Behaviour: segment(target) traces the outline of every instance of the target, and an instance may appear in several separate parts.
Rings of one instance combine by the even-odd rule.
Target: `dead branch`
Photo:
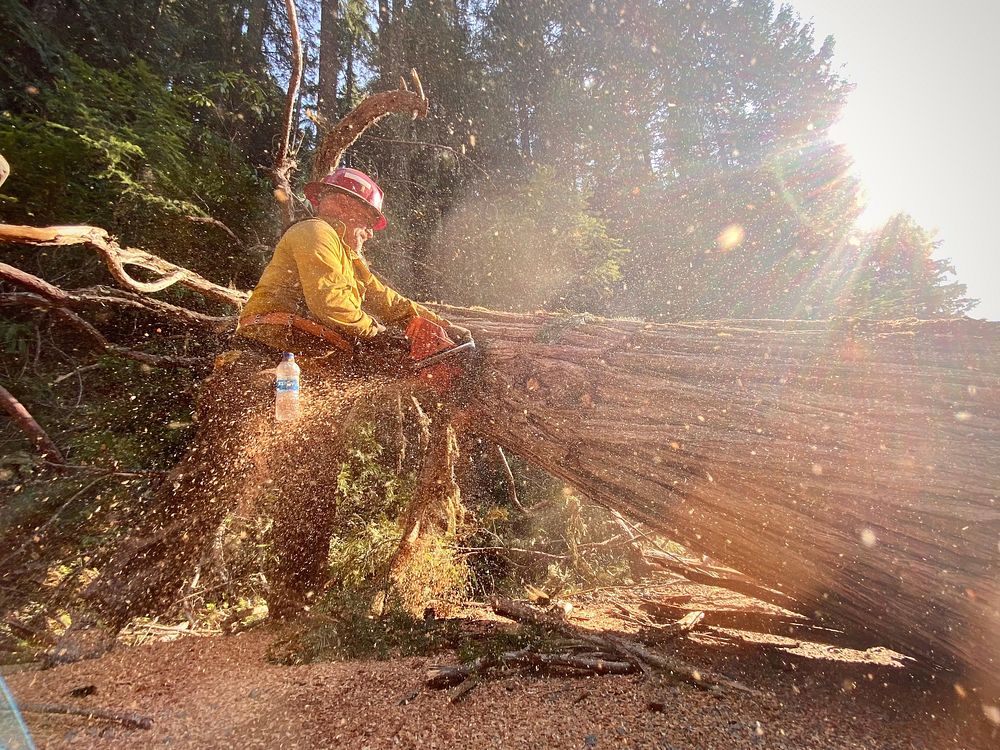
[[[101,719],[118,723],[127,728],[150,730],[153,723],[152,718],[131,712],[97,708],[80,708],[56,704],[38,703],[25,703],[20,705],[21,710],[25,712],[59,714],[79,716],[91,719]]]
[[[796,600],[779,592],[761,586],[735,570],[698,562],[670,553],[649,539],[649,535],[639,535],[634,525],[630,524],[618,511],[612,511],[613,516],[628,538],[628,544],[646,565],[662,569],[683,577],[691,582],[725,589],[778,606],[790,611],[794,611],[801,605]],[[646,549],[645,544],[651,545],[654,549]]]
[[[274,193],[279,205],[282,217],[282,225],[287,226],[292,223],[294,216],[293,194],[290,183],[290,176],[296,165],[294,159],[289,157],[293,113],[302,75],[302,50],[296,8],[293,0],[285,0],[290,30],[292,58],[292,69],[289,80],[278,148],[275,159],[273,175]]]
[[[219,220],[212,217],[205,217],[189,215],[184,218],[192,222],[212,226],[221,230],[229,236],[241,248],[244,244],[231,228],[229,228],[226,224]]]
[[[482,657],[466,665],[446,666],[434,666],[428,670],[424,685],[433,689],[443,689],[453,687],[476,675],[481,676],[496,667],[527,667],[539,669],[566,669],[573,670],[580,676],[595,676],[632,674],[641,670],[634,661],[626,660],[607,659],[597,656],[555,653],[542,653],[527,648],[521,650],[504,652],[495,657]]]
[[[653,668],[677,680],[704,689],[727,689],[750,694],[756,692],[739,683],[711,673],[657,652],[638,642],[611,633],[590,631],[570,623],[562,617],[548,612],[540,611],[527,604],[503,599],[496,599],[491,602],[492,611],[501,616],[538,626],[591,644],[603,650],[622,655],[626,660],[633,661],[645,670]],[[687,631],[678,628],[677,636]]]
[[[172,355],[155,355],[130,349],[108,341],[100,331],[75,313],[65,308],[52,308],[53,316],[62,320],[78,330],[90,339],[94,346],[116,356],[132,360],[155,367],[167,368],[198,367],[205,366],[206,362],[204,358],[178,356]]]
[[[496,448],[507,480],[508,498],[511,504],[523,513],[527,513],[526,509],[520,502],[518,498],[514,476],[512,470],[505,454],[501,446],[497,445]]]
[[[49,461],[55,464],[64,464],[65,460],[59,449],[28,411],[13,395],[2,386],[0,386],[0,406],[28,437],[30,441],[42,454]]]
[[[324,135],[313,162],[312,177],[317,180],[332,170],[337,168],[344,153],[369,127],[389,114],[410,112],[414,118],[427,116],[428,102],[415,69],[410,70],[415,91],[410,91],[403,80],[398,90],[377,93],[366,98]]]
[[[67,292],[41,279],[6,264],[0,263],[0,278],[30,290],[31,292],[4,295],[0,295],[0,306],[15,306],[48,310],[55,316],[80,331],[98,347],[112,354],[157,367],[194,367],[205,364],[203,359],[168,355],[154,355],[129,349],[108,341],[100,331],[67,307],[87,306],[98,300],[106,301],[115,297],[88,292],[81,295]],[[209,324],[215,327],[222,320],[229,326],[229,320],[204,316],[161,302],[150,305],[150,300],[140,301],[124,298],[123,304],[127,306],[135,305],[164,314],[169,314],[185,322],[196,322],[201,325]]]
[[[704,619],[700,622],[701,627],[711,629],[723,628],[772,635],[852,649],[865,650],[873,645],[871,637],[820,626],[803,617],[786,615],[756,610],[723,609],[704,612]],[[692,611],[649,599],[641,599],[639,607],[654,624],[683,617]],[[642,618],[636,618],[634,610],[624,609],[627,616],[648,627],[648,622]]]
[[[155,293],[178,283],[211,299],[222,301],[240,308],[248,298],[247,293],[213,283],[196,273],[141,250],[133,248],[121,247],[102,229],[83,225],[73,226],[32,227],[28,226],[0,224],[0,243],[40,246],[66,246],[83,244],[97,251],[105,262],[116,282],[126,289],[143,294]],[[135,266],[161,276],[155,282],[140,282],[128,274],[124,266]]]
[[[139,310],[154,316],[163,321],[216,333],[228,333],[235,325],[235,318],[208,315],[135,293],[102,286],[98,286],[72,291],[63,290],[38,277],[0,262],[0,279],[28,290],[29,294],[15,293],[0,295],[0,306],[19,307],[48,307],[59,306],[75,310],[92,309],[102,310],[112,307]]]

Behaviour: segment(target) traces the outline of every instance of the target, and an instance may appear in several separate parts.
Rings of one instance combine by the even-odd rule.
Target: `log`
[[[65,460],[59,449],[49,436],[28,411],[13,395],[2,386],[0,386],[0,407],[20,429],[24,432],[31,442],[50,463],[57,464],[64,464]]]
[[[469,385],[467,423],[482,435],[570,483],[589,498],[749,576],[797,602],[799,613],[861,633],[935,667],[959,670],[974,683],[1000,690],[1000,477],[994,463],[1000,452],[1000,324],[965,319],[936,321],[728,321],[662,325],[538,314],[522,315],[440,307],[446,317],[471,329],[482,346],[478,380]]]
[[[1000,693],[1000,478],[993,462],[1000,451],[1000,324],[966,319],[934,321],[716,321],[664,324],[545,314],[515,314],[438,306],[443,316],[472,329],[481,345],[477,373],[462,388],[464,426],[568,482],[592,500],[720,562],[795,603],[794,609],[819,621],[860,633],[935,667],[954,670]],[[238,307],[247,297],[141,251],[117,246],[104,231],[90,227],[35,228],[0,225],[0,241],[41,245],[87,244],[103,256],[118,283],[143,295],[177,282]],[[156,536],[164,550],[183,513],[175,503]],[[26,284],[20,285],[61,308],[72,306],[60,291]],[[141,284],[123,271],[129,263],[159,274],[161,280]],[[328,420],[333,411],[319,411],[314,418]],[[202,439],[191,450],[206,450]]]

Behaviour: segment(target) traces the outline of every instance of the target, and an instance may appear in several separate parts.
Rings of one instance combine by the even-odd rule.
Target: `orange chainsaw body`
[[[405,333],[410,345],[410,353],[416,377],[424,381],[440,393],[446,392],[451,386],[454,380],[461,375],[463,369],[449,353],[459,354],[475,347],[472,341],[458,346],[447,334],[444,328],[431,320],[415,316],[407,327]]]

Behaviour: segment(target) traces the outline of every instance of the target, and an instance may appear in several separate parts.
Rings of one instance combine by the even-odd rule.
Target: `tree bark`
[[[242,307],[249,295],[244,292],[216,284],[193,272],[138,249],[119,246],[104,229],[87,226],[63,226],[41,227],[0,224],[0,244],[18,244],[42,246],[66,246],[83,244],[98,252],[106,264],[115,281],[129,291],[145,294],[161,291],[178,283],[211,299]],[[124,268],[130,265],[157,274],[161,277],[154,282],[140,282],[129,275]]]
[[[337,85],[340,68],[339,42],[340,18],[340,0],[321,0],[320,41],[319,62],[318,96],[317,109],[321,117],[330,122],[336,121],[338,112],[337,101]]]
[[[970,671],[977,682],[998,686],[1000,639],[1000,484],[994,461],[1000,453],[1000,324],[969,320],[870,322],[727,321],[668,325],[544,315],[519,315],[440,308],[450,320],[469,327],[484,345],[479,378],[471,387],[468,422],[484,436],[568,482],[600,504],[645,523],[697,553],[706,554],[799,602],[798,611],[822,621],[837,623],[931,664]]]
[[[0,406],[8,415],[29,438],[34,446],[38,449],[47,460],[56,464],[64,464],[65,461],[59,449],[28,411],[8,390],[0,386]]]

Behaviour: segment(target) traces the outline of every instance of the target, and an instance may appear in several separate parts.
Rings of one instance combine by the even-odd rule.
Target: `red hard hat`
[[[341,167],[326,175],[320,180],[307,183],[304,188],[305,196],[316,207],[322,190],[331,189],[348,194],[364,202],[378,213],[378,218],[373,227],[374,231],[384,229],[387,225],[387,221],[382,211],[382,207],[384,196],[383,192],[374,180],[365,173],[355,169]]]

